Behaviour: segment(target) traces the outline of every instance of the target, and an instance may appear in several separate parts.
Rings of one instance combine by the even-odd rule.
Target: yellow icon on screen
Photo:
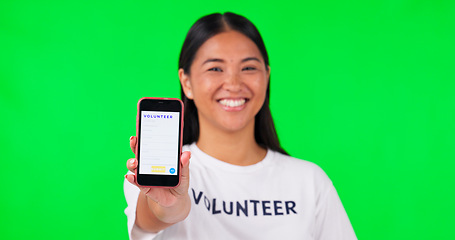
[[[165,167],[163,166],[152,166],[152,170],[150,171],[160,173],[165,173]]]

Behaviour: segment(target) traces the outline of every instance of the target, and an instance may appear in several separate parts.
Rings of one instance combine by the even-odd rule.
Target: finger
[[[189,179],[189,161],[191,157],[191,152],[187,151],[185,152],[183,152],[181,156],[182,172],[182,176],[181,174],[182,180],[183,181],[188,181]]]
[[[191,157],[191,152],[187,151],[186,151],[182,153],[180,161],[181,161],[181,162],[182,167],[186,167],[184,166],[188,167],[189,165],[189,161]]]
[[[127,167],[129,171],[134,172],[135,172],[135,171],[137,167],[137,160],[134,158],[130,158],[132,159],[128,159],[127,163]]]
[[[188,192],[189,180],[189,162],[191,157],[191,153],[188,151],[184,152],[183,152],[181,156],[181,176],[180,181],[181,181],[178,187],[173,189],[177,194],[182,195],[183,195]]]
[[[130,145],[131,149],[135,155],[136,153],[137,137],[135,136],[131,136],[130,139]]]
[[[146,195],[151,189],[152,188],[144,187],[143,187],[137,184],[136,179],[136,175],[134,174],[126,174],[125,177],[127,181],[136,186],[140,189],[140,191],[144,192]]]
[[[127,181],[134,185],[136,185],[135,179],[135,175],[133,174],[126,174],[125,177]]]

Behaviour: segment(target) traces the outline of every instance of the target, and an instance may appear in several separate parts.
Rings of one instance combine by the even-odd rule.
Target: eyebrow
[[[240,62],[245,62],[253,60],[254,61],[260,62],[261,64],[261,62],[258,58],[254,57],[249,57],[244,59]]]
[[[210,62],[224,62],[224,60],[216,58],[212,58],[208,59],[201,64],[203,65]]]
[[[216,58],[212,58],[208,59],[201,64],[203,65],[210,62],[226,62],[222,59]],[[254,57],[248,57],[246,58],[241,60],[242,64],[243,62],[252,61],[256,61],[261,63],[261,62],[258,58]]]

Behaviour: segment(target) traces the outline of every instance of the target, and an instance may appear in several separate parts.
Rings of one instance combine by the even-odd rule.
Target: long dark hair
[[[262,55],[266,68],[270,65],[267,52],[261,36],[256,27],[247,18],[230,12],[222,14],[217,13],[205,16],[196,21],[189,31],[184,42],[179,59],[179,66],[186,74],[190,74],[190,68],[195,56],[196,52],[205,41],[219,33],[231,30],[237,31],[245,35],[255,43]],[[255,117],[255,140],[261,146],[288,155],[280,145],[271,114],[269,106],[270,87],[270,78],[263,106]],[[181,97],[184,104],[184,127],[183,144],[190,144],[197,141],[199,137],[199,123],[197,109],[193,100],[187,98],[181,88]]]

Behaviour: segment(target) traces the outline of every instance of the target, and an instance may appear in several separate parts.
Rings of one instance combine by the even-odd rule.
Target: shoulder
[[[315,163],[306,160],[300,159],[287,155],[277,152],[270,150],[273,155],[271,166],[275,169],[288,175],[292,175],[296,178],[303,179],[306,183],[311,182],[314,184],[319,185],[321,184],[327,186],[332,184],[330,179],[322,168]]]
[[[288,168],[294,168],[299,171],[311,172],[317,174],[325,174],[321,167],[320,167],[315,163],[306,160],[300,159],[287,155],[277,152],[270,150],[269,150],[273,156],[273,164],[278,165],[284,166]]]

